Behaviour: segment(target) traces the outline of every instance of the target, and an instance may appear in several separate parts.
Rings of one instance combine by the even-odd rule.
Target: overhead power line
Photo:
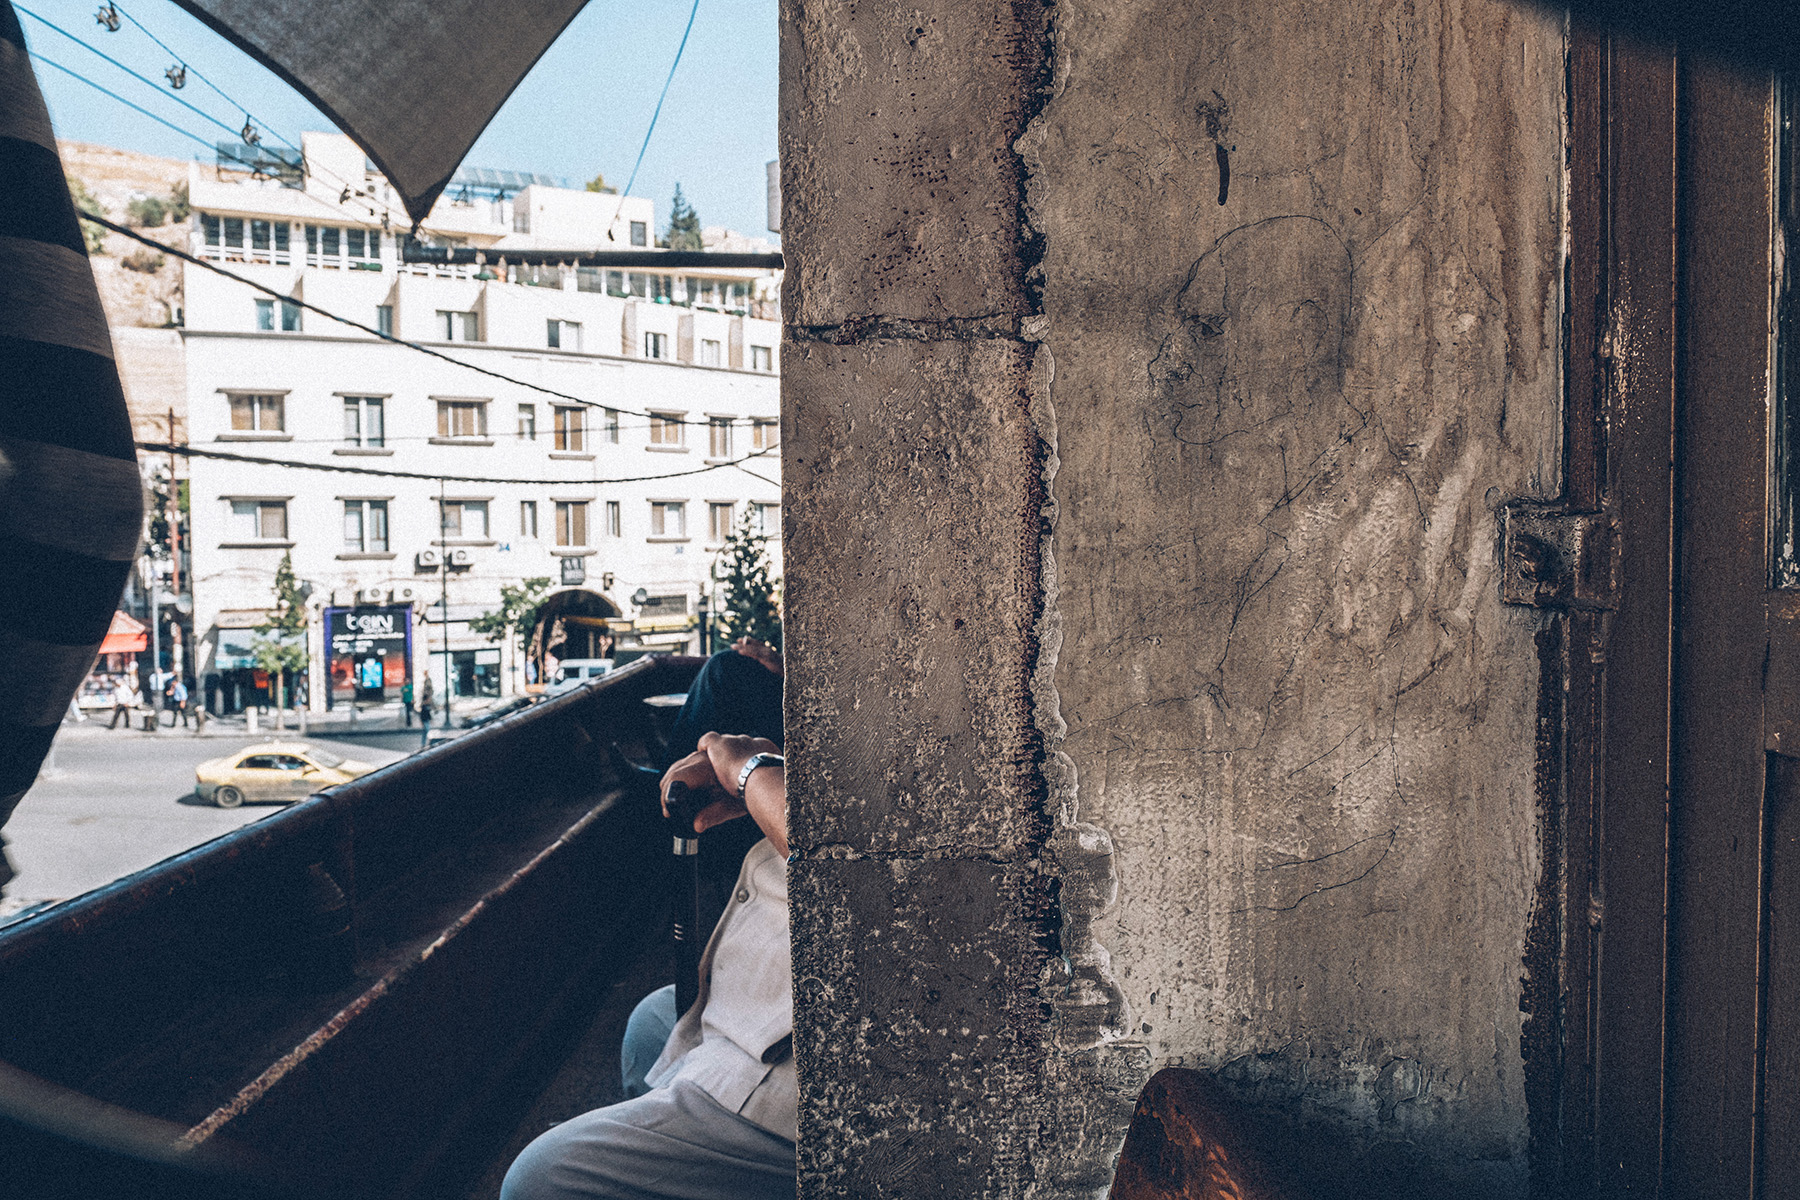
[[[162,95],[236,137],[242,134],[240,130],[222,121],[180,97],[164,93],[162,86],[78,37],[22,5],[14,4],[15,9],[92,53]]]
[[[612,224],[616,224],[625,200],[629,195],[648,148],[665,99],[684,52],[696,18],[700,0],[694,1],[682,38],[659,97],[632,170],[618,202]],[[609,238],[611,235],[611,225],[609,225]]]
[[[201,81],[234,108],[244,113],[246,120],[269,132],[290,149],[298,151],[299,147],[284,137],[270,125],[255,117],[246,106],[240,104],[165,43],[126,10],[114,1],[111,7],[159,47],[171,56],[185,71]]]
[[[582,406],[606,410],[649,420],[653,416],[649,412],[621,407],[616,404],[586,399],[512,377],[438,351],[418,343],[399,338],[362,323],[285,294],[185,251],[155,240],[112,220],[78,209],[76,214],[83,219],[244,285],[271,297],[371,335],[383,341],[408,348],[426,355],[517,387],[563,399]]]
[[[222,461],[332,473],[421,480],[502,485],[569,487],[649,482],[692,476],[733,467],[764,457],[779,450],[779,443],[737,458],[683,471],[647,475],[605,478],[571,478],[537,479],[463,475],[451,472],[420,472],[283,459],[218,451],[183,443],[138,441],[135,446],[141,450]],[[769,484],[773,481],[756,476]]]
[[[148,118],[210,149],[217,151],[217,147],[211,142],[131,101],[78,72],[51,59],[36,51],[28,51],[30,57],[70,76]],[[245,162],[234,155],[227,155],[237,161]],[[151,243],[162,249],[169,249],[158,243]],[[91,214],[81,213],[81,215],[94,219]],[[247,167],[254,164],[245,163]]]

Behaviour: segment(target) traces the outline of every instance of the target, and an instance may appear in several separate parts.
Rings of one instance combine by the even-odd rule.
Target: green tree
[[[606,184],[602,173],[597,173],[595,177],[586,183],[585,190],[592,193],[617,194],[617,189]]]
[[[186,222],[191,214],[191,209],[188,184],[185,180],[176,184],[171,188],[166,206],[168,219],[174,223]]]
[[[293,571],[290,552],[285,553],[277,569],[274,586],[275,602],[266,621],[254,627],[251,654],[261,668],[276,677],[277,729],[284,729],[288,675],[305,669],[309,661],[306,636],[308,620],[306,596]],[[298,709],[301,729],[306,727],[305,709]]]
[[[751,509],[747,505],[736,526],[726,540],[715,563],[714,575],[725,588],[719,615],[722,638],[728,642],[747,635],[777,647],[781,645],[781,621],[777,600],[779,581],[771,579],[766,536],[754,526]]]
[[[65,175],[72,201],[78,210],[97,216],[105,215],[100,203],[81,179],[71,175]],[[90,255],[104,254],[106,250],[106,229],[90,222],[80,221],[85,245]]]
[[[670,249],[699,251],[703,249],[699,216],[686,199],[678,182],[672,200],[668,229],[663,243]]]
[[[518,585],[501,585],[501,607],[469,620],[469,629],[495,643],[505,643],[514,656],[513,665],[517,670],[519,649],[516,642],[518,636],[527,636],[536,627],[552,584],[550,577],[529,577],[521,580]]]

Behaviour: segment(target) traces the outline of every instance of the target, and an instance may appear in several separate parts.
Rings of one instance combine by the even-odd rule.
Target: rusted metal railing
[[[585,1016],[666,922],[666,838],[643,775],[618,768],[613,746],[654,745],[648,695],[684,690],[700,659],[649,659],[300,804],[0,932],[0,1182],[34,1196],[182,1195],[437,1196],[484,1156],[555,1062],[543,1049]]]

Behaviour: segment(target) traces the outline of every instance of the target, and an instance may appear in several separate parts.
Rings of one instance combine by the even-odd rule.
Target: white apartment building
[[[401,215],[359,148],[339,135],[306,134],[304,181],[223,180],[195,165],[190,178],[193,252],[278,293],[442,352],[458,363],[395,345],[193,265],[185,270],[185,330],[190,446],[222,457],[192,457],[190,494],[196,671],[203,695],[222,712],[267,699],[249,656],[251,630],[270,610],[276,568],[286,552],[311,595],[309,707],[389,701],[429,669],[437,696],[508,695],[541,682],[531,656],[471,632],[467,621],[499,607],[501,586],[548,575],[557,591],[541,641],[559,659],[699,646],[695,615],[726,531],[746,512],[766,530],[779,564],[779,322],[752,314],[772,311],[777,281],[767,270],[611,271],[505,266],[507,249],[648,247],[657,225],[652,201],[531,184],[518,191],[451,187],[422,228],[434,242],[482,248],[487,266],[412,267],[399,262]]]

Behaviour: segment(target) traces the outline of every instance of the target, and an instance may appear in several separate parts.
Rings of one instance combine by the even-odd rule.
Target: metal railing
[[[572,1021],[578,1024],[665,924],[667,854],[652,789],[615,748],[641,756],[658,741],[648,696],[684,690],[701,660],[653,657],[409,758],[0,931],[0,1178],[34,1196],[182,1195],[439,1196],[510,1128],[505,1096],[529,1099],[532,1083],[557,1065],[544,1051]]]

